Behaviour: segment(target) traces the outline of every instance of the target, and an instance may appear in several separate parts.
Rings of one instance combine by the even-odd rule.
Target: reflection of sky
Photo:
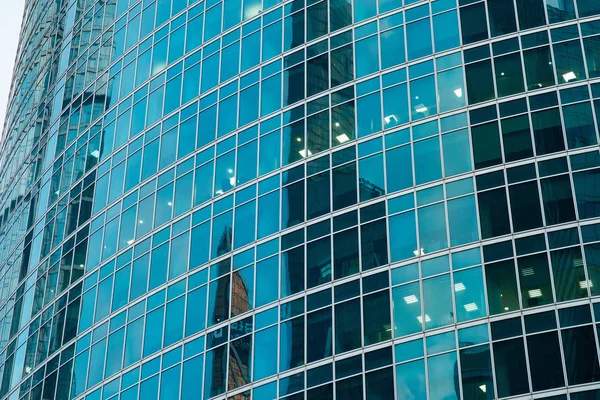
[[[432,399],[449,400],[458,399],[457,392],[457,361],[456,352],[452,352],[442,355],[428,358],[428,363],[429,381],[435,383],[430,385],[430,396]]]
[[[12,81],[12,75],[19,37],[19,33],[25,0],[11,0],[2,2],[2,13],[0,13],[0,26],[2,26],[2,41],[0,41],[0,53],[4,55],[4,60],[0,65],[0,138],[2,137],[5,115],[9,93]]]

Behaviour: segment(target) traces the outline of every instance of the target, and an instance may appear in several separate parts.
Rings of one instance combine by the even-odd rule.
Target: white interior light
[[[464,307],[467,312],[475,311],[478,310],[478,307],[476,303],[467,303],[469,304],[465,304]]]
[[[168,202],[168,204],[167,202],[168,206],[172,206],[172,202]]]
[[[534,275],[534,269],[532,267],[528,267],[521,270],[522,277],[523,276],[529,276]]]
[[[577,79],[577,77],[573,71],[570,71],[570,72],[563,74],[563,79],[566,81],[564,82],[569,82],[569,81]]]
[[[427,313],[425,316],[425,321],[427,322],[431,322],[431,319]],[[420,324],[424,323],[423,322],[423,318],[420,316],[418,316],[416,317]]]
[[[509,307],[504,307],[504,310],[507,311],[509,310]]]
[[[235,186],[236,180],[235,176],[229,178],[229,182],[231,186]]]
[[[309,150],[303,150],[305,149],[299,151],[299,152],[302,157],[305,158],[312,155],[312,152]]]
[[[574,258],[573,264],[576,268],[577,267],[583,266],[583,259],[581,258],[576,258],[575,260]]]
[[[233,168],[232,170],[231,168],[226,171],[231,174],[232,172],[233,174]]]
[[[334,123],[335,127],[339,127],[340,125],[340,123],[338,122],[336,122]]]
[[[99,151],[97,150],[95,150],[90,153],[90,154],[92,157],[99,158]]]
[[[593,284],[591,280],[587,280],[587,281],[584,280],[579,282],[579,285],[581,289],[584,289],[588,287],[593,287]]]
[[[343,134],[336,136],[336,140],[341,143],[344,143],[350,140],[350,139],[346,134]]]
[[[459,98],[461,98],[463,94],[462,92],[462,88],[457,88],[459,89],[454,90],[454,94]]]
[[[454,285],[455,291],[455,292],[462,291],[466,289],[465,285],[463,283],[459,282]]]
[[[529,297],[532,298],[542,297],[542,293],[541,289],[531,289],[533,290],[529,290],[528,293]]]
[[[128,239],[127,244],[130,245],[135,241],[132,239],[130,240],[129,241]]]
[[[415,256],[421,256],[425,255],[425,252],[423,248],[420,249],[414,250],[413,253]]]
[[[224,194],[223,193],[223,191],[222,190],[218,190],[214,193],[218,195]]]
[[[386,124],[390,124],[391,122],[398,123],[398,120],[394,114],[384,117],[385,122]]]
[[[139,224],[143,224],[143,220],[139,220]]]
[[[484,384],[485,385],[480,385],[479,388],[483,393],[486,393],[486,385]]]
[[[417,303],[418,301],[417,297],[414,295],[404,296],[404,302],[405,300],[406,304],[410,304]]]
[[[299,136],[296,140],[297,142],[301,142],[302,140]]]
[[[417,112],[424,113],[428,111],[428,108],[421,104],[417,106],[415,110]]]

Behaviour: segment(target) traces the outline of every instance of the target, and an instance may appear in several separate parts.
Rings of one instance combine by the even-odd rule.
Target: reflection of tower
[[[232,273],[232,286],[231,309],[232,315],[238,315],[249,310],[250,306],[250,302],[248,290],[247,283],[241,275],[240,271],[236,271]]]
[[[236,388],[250,383],[250,355],[252,347],[251,335],[247,335],[247,336],[231,342],[229,352],[229,365],[228,386],[228,390],[232,390]]]
[[[230,283],[231,257],[221,261],[211,268],[217,268],[220,274],[226,272],[226,274],[210,285],[217,285],[213,314],[213,320],[208,323],[216,323],[229,319],[229,313]],[[220,388],[226,383],[227,365],[227,345],[223,345],[213,350],[214,354],[212,380],[211,386],[215,391],[215,388]],[[230,226],[225,226],[217,244],[217,256],[223,255],[231,251],[232,235],[232,230]],[[219,393],[214,392],[211,396]]]

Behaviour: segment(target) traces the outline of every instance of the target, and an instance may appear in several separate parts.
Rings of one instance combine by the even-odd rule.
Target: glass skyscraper
[[[59,400],[207,399],[304,400],[600,399],[600,0],[27,0],[0,155],[0,399]]]

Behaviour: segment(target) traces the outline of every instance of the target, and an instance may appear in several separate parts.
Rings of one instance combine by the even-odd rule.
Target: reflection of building
[[[583,78],[597,76],[600,11],[593,0],[445,1],[301,0],[30,0],[27,6],[9,110],[0,151],[0,400],[151,398],[242,400],[254,399],[445,399],[542,398],[564,392],[569,400],[582,400],[580,391],[597,398],[600,366],[597,356],[600,246],[599,190],[598,133],[600,106],[598,83]],[[195,265],[187,265],[180,248],[189,248]],[[524,268],[523,257],[537,257],[531,268]],[[230,66],[237,76],[220,73]]]
[[[382,188],[363,178],[359,178],[359,182],[360,192],[365,194],[365,198],[375,198],[381,196],[385,194],[385,190]]]

